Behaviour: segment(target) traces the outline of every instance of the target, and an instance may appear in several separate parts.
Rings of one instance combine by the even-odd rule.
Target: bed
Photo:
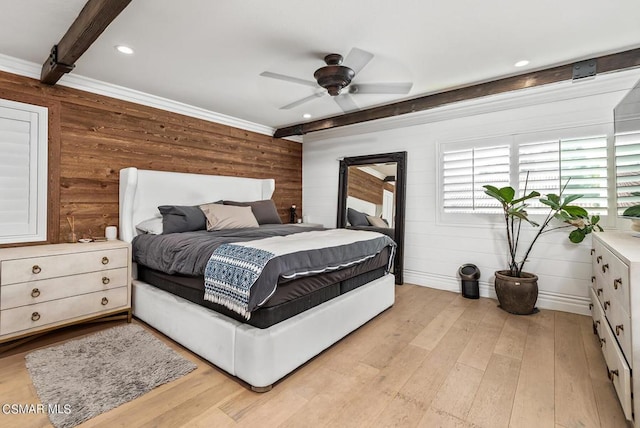
[[[268,321],[263,325],[254,325],[235,315],[203,306],[187,296],[180,296],[172,293],[169,286],[164,289],[145,281],[162,274],[141,266],[135,266],[133,284],[133,311],[135,316],[226,372],[246,382],[256,391],[268,391],[274,383],[383,311],[393,305],[395,296],[394,276],[385,272],[371,280],[366,272],[357,273],[355,282],[339,281],[340,287],[331,291],[328,287],[313,298],[323,303],[312,303],[310,308],[280,321]],[[196,205],[208,201],[225,200],[254,201],[270,199],[275,187],[274,180],[154,171],[127,168],[120,171],[120,239],[132,243],[138,233],[136,225],[156,215],[158,206],[169,203],[177,205]],[[302,234],[322,233],[299,228]],[[332,294],[328,299],[321,294]],[[138,269],[145,274],[138,276]]]

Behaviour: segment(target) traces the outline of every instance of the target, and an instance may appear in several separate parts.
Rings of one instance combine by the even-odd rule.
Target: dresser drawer
[[[0,285],[5,285],[78,274],[128,266],[129,253],[127,248],[118,248],[93,251],[87,251],[38,257],[4,260],[0,264]]]
[[[612,298],[610,297],[605,296],[605,289],[600,278],[598,278],[594,284],[592,289],[597,301],[599,302],[600,306],[603,306],[605,301]]]
[[[0,336],[48,326],[47,325],[89,316],[123,307],[128,307],[129,298],[128,293],[128,287],[120,287],[118,288],[56,300],[0,311]]]
[[[605,323],[602,329],[602,348],[610,378],[614,386],[626,418],[632,420],[632,415],[631,378],[631,372],[627,363],[614,337],[614,334]]]
[[[629,315],[624,311],[619,302],[615,300],[606,300],[604,309],[605,315],[610,327],[626,358],[630,361],[632,353],[631,342],[631,321]]]
[[[594,254],[595,258],[594,271],[594,275],[597,288],[602,288],[608,299],[613,299],[617,300],[624,311],[628,314],[630,310],[629,267],[608,249],[597,242],[594,244]]]
[[[590,309],[593,320],[594,334],[597,334],[599,339],[603,338],[602,337],[602,333],[603,323],[606,324],[607,322],[601,305],[597,297],[594,289],[590,289],[590,293],[591,301]]]
[[[0,310],[2,310],[84,294],[121,287],[128,285],[128,268],[121,268],[62,277],[9,285],[0,287]]]
[[[610,275],[608,277],[608,288],[611,290],[614,297],[620,304],[623,310],[628,314],[630,314],[630,278],[628,266],[615,256],[616,255],[611,254],[612,259]]]

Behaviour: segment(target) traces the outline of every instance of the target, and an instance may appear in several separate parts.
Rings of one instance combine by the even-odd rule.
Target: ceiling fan
[[[351,95],[358,94],[408,94],[412,86],[412,82],[372,83],[351,83],[356,76],[375,56],[371,53],[357,48],[353,48],[344,60],[341,54],[332,53],[323,57],[326,65],[316,70],[314,74],[315,82],[313,81],[267,71],[260,73],[261,76],[308,86],[315,88],[322,87],[326,92],[317,91],[311,95],[295,101],[280,108],[285,110],[293,108],[315,99],[329,94],[344,112],[354,111],[359,109]],[[347,91],[343,92],[346,87]]]

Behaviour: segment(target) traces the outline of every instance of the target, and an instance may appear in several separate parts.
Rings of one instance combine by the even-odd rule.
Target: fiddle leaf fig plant
[[[640,204],[632,206],[631,206],[626,209],[625,210],[622,215],[628,217],[640,217]],[[631,194],[634,196],[640,196],[640,192],[632,192]]]
[[[515,190],[509,186],[500,188],[490,185],[484,185],[485,193],[500,202],[505,223],[506,234],[509,250],[509,264],[510,276],[521,277],[522,272],[529,255],[538,239],[543,234],[555,230],[569,227],[573,228],[569,234],[570,241],[574,243],[581,243],[586,236],[595,230],[603,231],[598,224],[600,217],[596,215],[590,216],[584,208],[570,204],[584,195],[570,195],[563,198],[563,193],[567,186],[568,181],[561,190],[560,194],[548,194],[543,197],[536,191],[527,192],[525,187],[524,196],[515,199]],[[527,201],[538,198],[539,202],[549,207],[549,211],[540,224],[530,218],[526,209],[528,206]],[[523,221],[538,229],[536,234],[525,250],[521,259],[518,249],[520,243],[521,227]],[[552,226],[553,219],[563,222],[558,226]]]

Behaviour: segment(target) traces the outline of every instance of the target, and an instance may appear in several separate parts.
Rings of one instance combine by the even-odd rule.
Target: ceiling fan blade
[[[337,96],[333,97],[335,101],[345,113],[359,110],[359,108],[354,101],[352,97],[348,94],[342,94]]]
[[[289,76],[271,72],[266,71],[261,73],[260,72],[260,76],[272,78],[299,84],[309,86],[316,88],[319,86],[316,82]]]
[[[374,56],[372,53],[353,47],[344,61],[344,65],[348,66],[350,68],[354,71],[356,75],[369,63]]]
[[[312,100],[316,98],[322,97],[325,93],[314,93],[314,94],[293,102],[284,106],[279,109],[282,109],[287,110],[298,106]]]
[[[395,83],[373,83],[353,84],[349,86],[349,93],[354,94],[409,94],[413,84],[410,82],[397,82]]]

